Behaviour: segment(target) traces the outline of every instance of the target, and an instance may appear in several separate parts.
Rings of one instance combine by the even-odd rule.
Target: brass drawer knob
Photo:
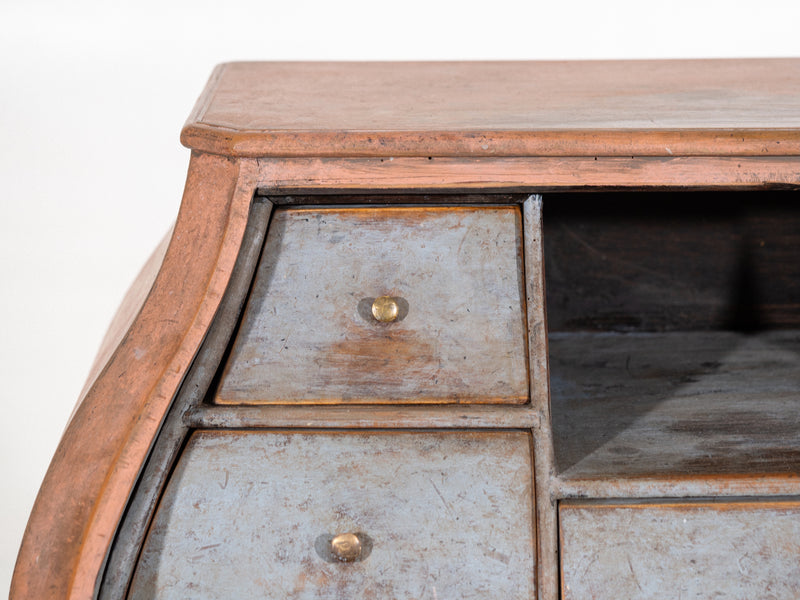
[[[375,299],[372,304],[372,313],[376,320],[387,323],[395,321],[399,315],[399,306],[395,298],[387,296],[382,296]]]
[[[352,533],[343,533],[335,536],[331,541],[331,552],[337,559],[343,562],[351,562],[356,560],[360,557],[362,550],[362,546],[361,541],[358,536]]]

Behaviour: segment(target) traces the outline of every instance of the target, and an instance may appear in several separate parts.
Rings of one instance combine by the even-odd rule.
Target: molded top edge
[[[605,61],[455,62],[248,62],[218,65],[183,130],[180,141],[193,150],[242,157],[471,156],[800,156],[800,58],[752,59]]]

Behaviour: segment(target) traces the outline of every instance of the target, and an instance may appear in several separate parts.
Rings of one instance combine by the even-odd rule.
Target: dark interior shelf
[[[606,478],[708,474],[800,473],[800,329],[752,334],[725,332],[615,333],[558,333],[550,335],[551,398],[557,467],[562,478]]]

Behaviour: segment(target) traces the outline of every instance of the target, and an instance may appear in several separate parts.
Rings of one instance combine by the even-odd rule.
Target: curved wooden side
[[[81,400],[95,382],[133,323],[148,296],[159,273],[174,232],[174,223],[154,250],[127,291],[106,332],[83,387],[79,395]],[[70,420],[80,405],[80,400],[74,408]]]
[[[170,404],[197,351],[216,312],[231,275],[243,239],[249,208],[257,184],[255,162],[202,154],[193,154],[179,216],[161,267],[144,300],[120,342],[92,384],[88,385],[58,446],[35,503],[20,550],[11,587],[11,599],[86,598],[94,597],[106,556],[134,484]]]

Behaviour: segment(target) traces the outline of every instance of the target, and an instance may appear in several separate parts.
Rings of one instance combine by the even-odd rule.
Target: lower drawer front
[[[533,500],[530,435],[523,432],[242,432],[198,431],[191,437],[165,490],[143,548],[129,595],[134,598],[480,598],[528,599],[535,597]],[[362,549],[354,556],[332,547],[334,537],[353,533]]]
[[[562,571],[562,597],[566,600],[574,599],[665,598],[700,599],[716,598],[737,599],[761,598],[795,600],[800,597],[800,500],[772,501],[586,502],[563,502],[559,510]]]

